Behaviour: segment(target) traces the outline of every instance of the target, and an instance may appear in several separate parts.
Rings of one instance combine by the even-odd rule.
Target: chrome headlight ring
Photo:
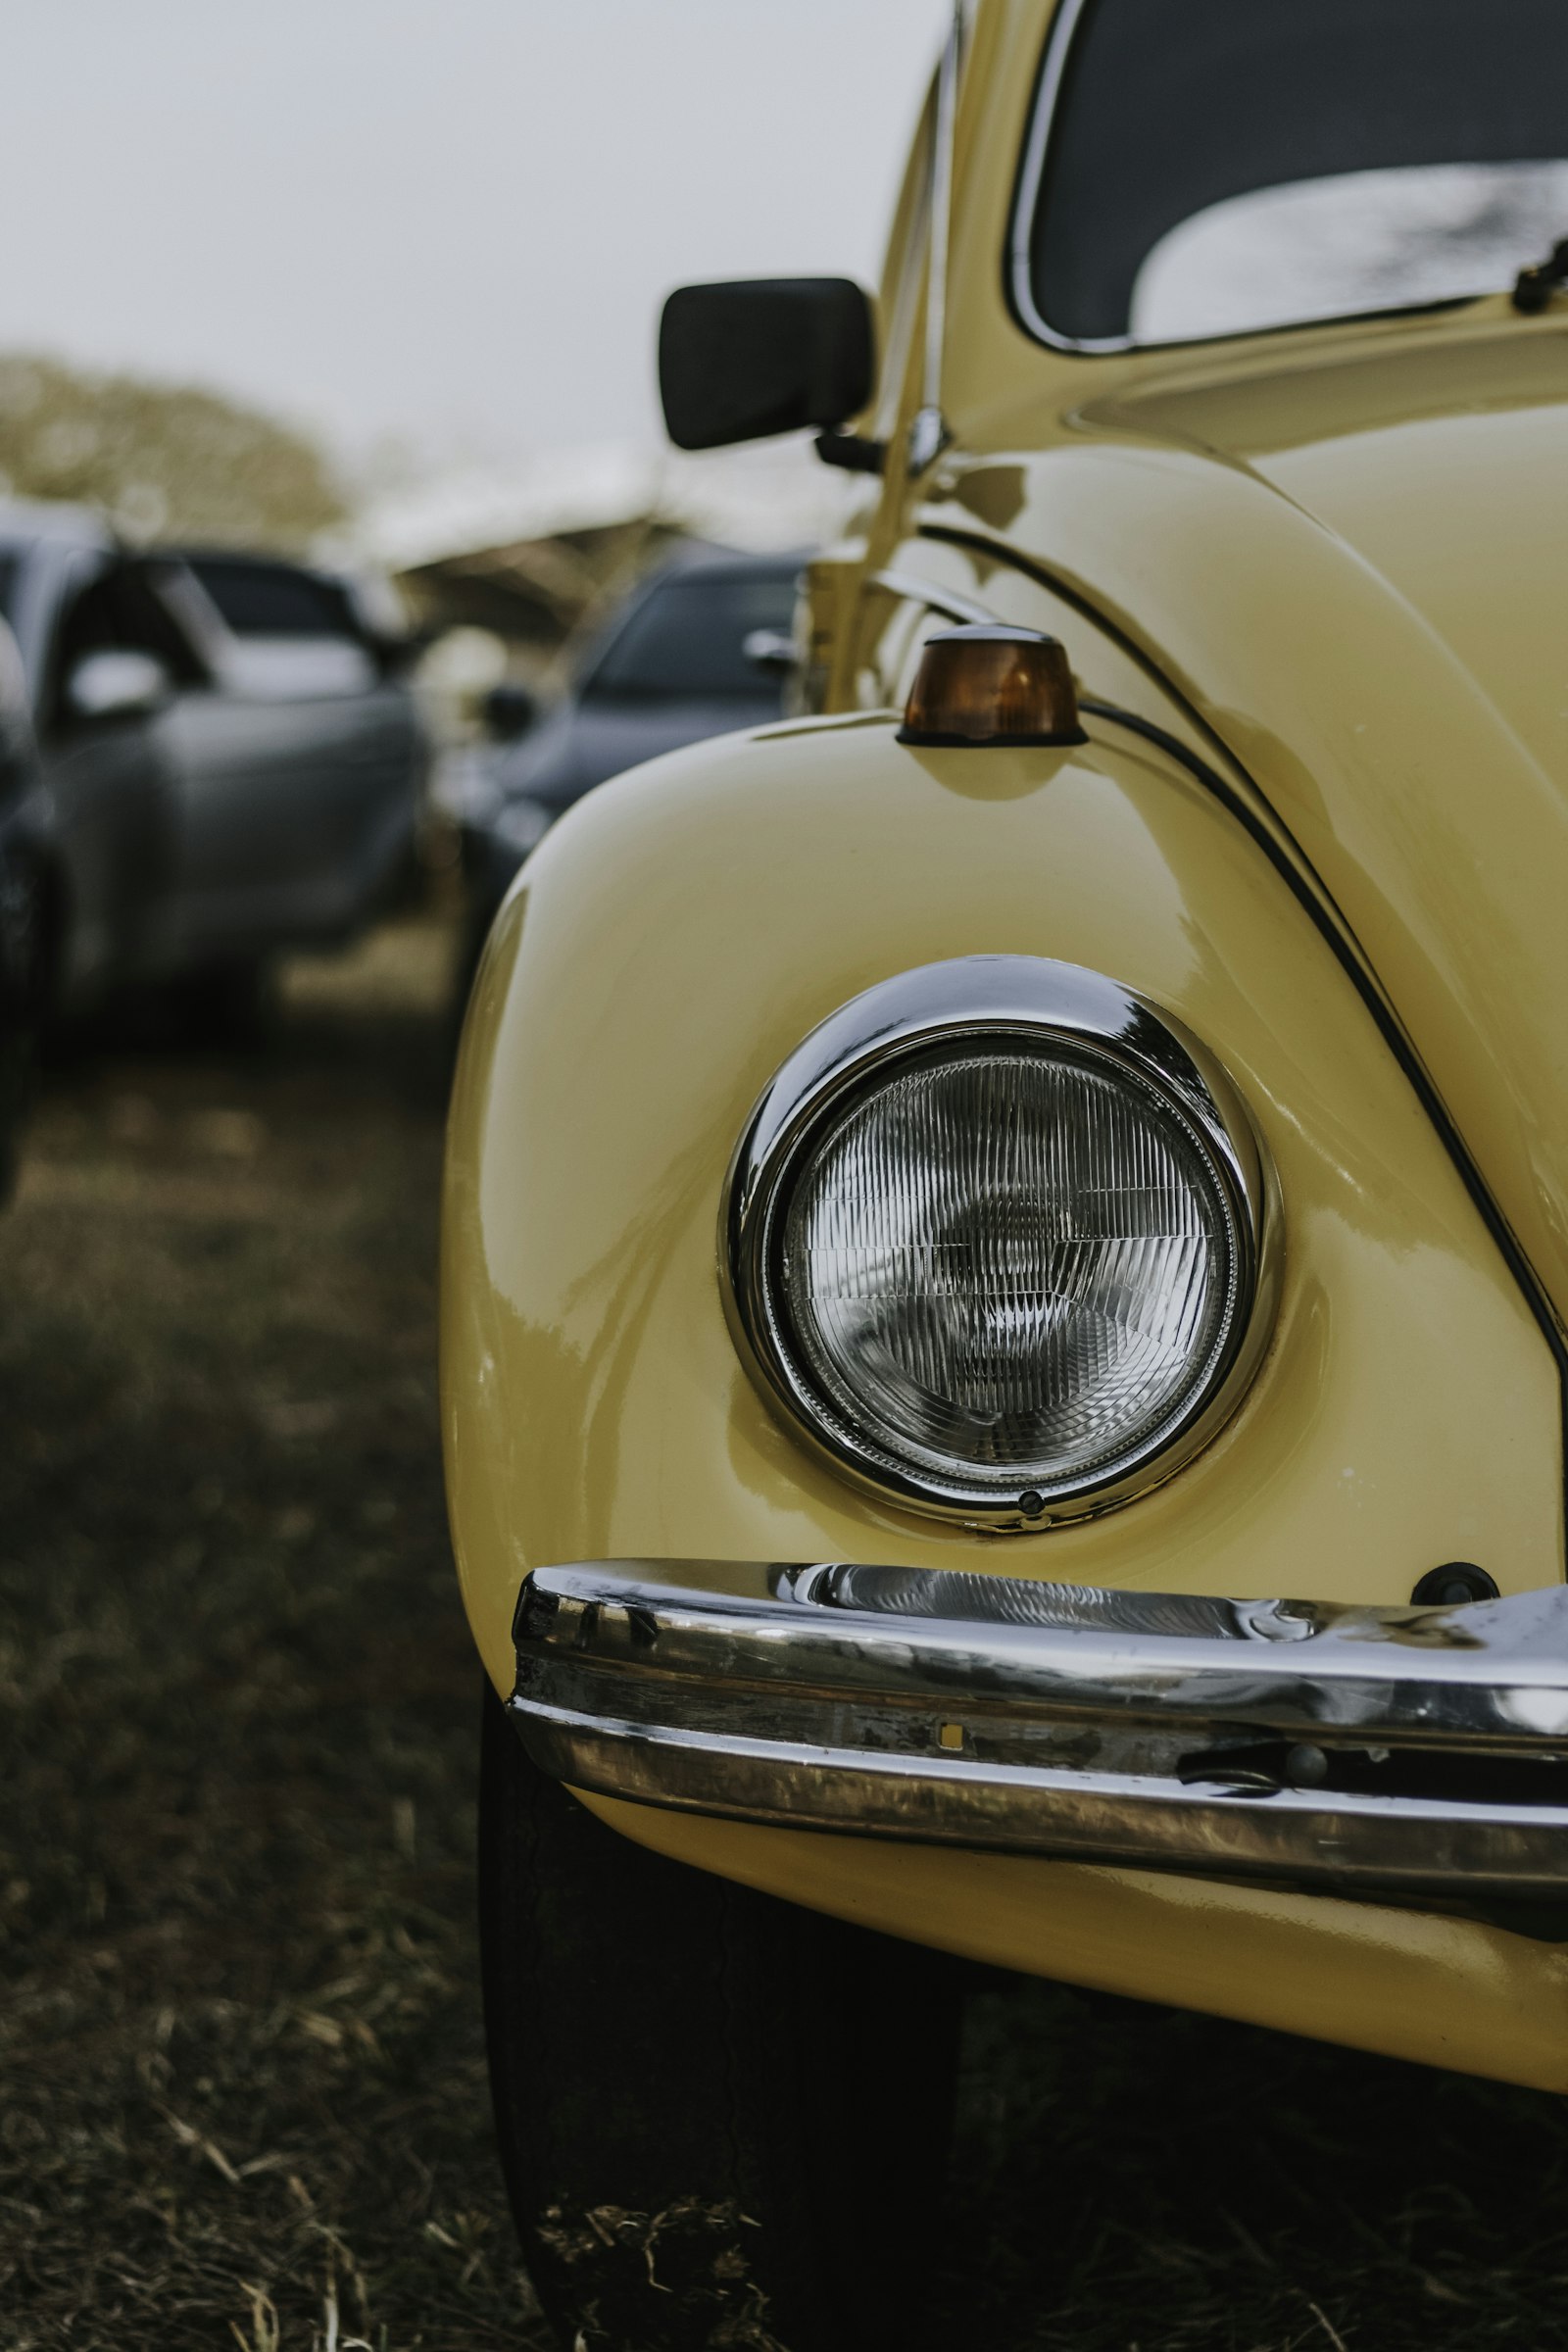
[[[1250,1111],[1221,1065],[1179,1022],[1120,983],[1076,966],[1025,956],[976,956],[921,967],[874,987],[834,1012],[787,1059],[753,1109],[731,1163],[721,1211],[720,1261],[727,1316],[740,1353],[759,1389],[839,1471],[886,1501],[979,1528],[1025,1529],[1101,1513],[1162,1482],[1207,1444],[1237,1407],[1265,1351],[1277,1307],[1280,1251],[1277,1184]],[[1118,1432],[1111,1391],[1090,1379],[1064,1397],[1064,1348],[1089,1363],[1138,1354],[1145,1405]],[[1136,1283],[1151,1260],[1164,1265],[1190,1340],[1188,1356],[1147,1345]],[[1067,1333],[1074,1302],[1054,1276],[1093,1259],[1087,1342]],[[956,1402],[926,1376],[935,1357],[957,1370]],[[1053,1453],[1029,1433],[1070,1424],[1075,1434]],[[1004,1136],[1012,1176],[997,1177],[997,1135]],[[1119,1149],[1120,1180],[1094,1182]],[[1075,1167],[1052,1191],[1053,1176],[1066,1151]],[[875,1375],[856,1385],[862,1358]]]

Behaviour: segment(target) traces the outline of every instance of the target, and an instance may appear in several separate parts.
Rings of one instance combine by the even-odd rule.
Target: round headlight
[[[974,958],[905,975],[845,1006],[790,1059],[755,1112],[731,1173],[725,1239],[730,1303],[747,1357],[768,1391],[842,1467],[905,1501],[997,1524],[1027,1524],[1102,1507],[1169,1473],[1218,1427],[1260,1352],[1266,1179],[1253,1127],[1224,1075],[1177,1026],[1114,983],[1076,968],[1022,958]]]

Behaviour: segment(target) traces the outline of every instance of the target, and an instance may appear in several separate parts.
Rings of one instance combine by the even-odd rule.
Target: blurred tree
[[[57,361],[30,355],[0,355],[0,494],[86,503],[101,510],[125,539],[237,544],[296,552],[345,518],[345,500],[321,456],[297,432],[215,393],[120,375],[80,372]]]

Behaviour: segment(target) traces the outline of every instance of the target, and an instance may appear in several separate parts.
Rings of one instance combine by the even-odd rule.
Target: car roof
[[[101,516],[90,508],[67,503],[15,499],[0,500],[0,541],[11,543],[49,540],[64,545],[106,551],[115,545],[114,535]]]
[[[155,556],[195,565],[232,564],[321,578],[337,576],[326,568],[301,558],[282,554],[272,549],[258,549],[246,545],[166,542],[158,542],[147,551]]]
[[[811,552],[806,548],[784,551],[751,552],[726,549],[700,542],[680,544],[646,575],[644,586],[651,586],[673,578],[745,580],[790,578],[800,571]]]

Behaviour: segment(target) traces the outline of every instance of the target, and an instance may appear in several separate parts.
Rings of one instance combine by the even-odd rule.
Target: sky
[[[570,443],[659,438],[652,351],[659,301],[681,278],[834,271],[873,280],[907,141],[949,12],[949,0],[31,0],[7,9],[0,101],[0,217],[8,223],[0,284],[0,346],[212,386],[302,422],[352,464],[401,443],[416,466],[517,457]]]

